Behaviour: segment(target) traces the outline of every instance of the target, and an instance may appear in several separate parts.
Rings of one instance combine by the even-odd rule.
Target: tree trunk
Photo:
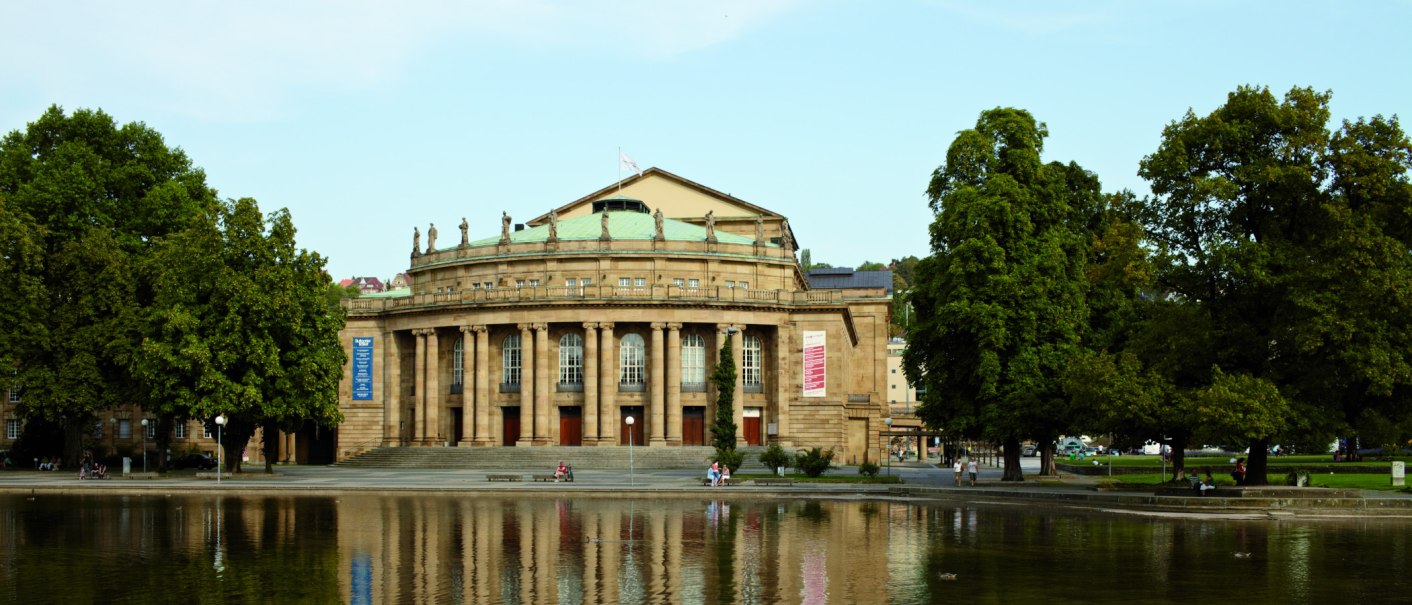
[[[274,461],[278,454],[279,432],[274,422],[268,422],[262,428],[262,455],[264,459],[265,474],[274,474],[273,465]]]
[[[1171,482],[1183,482],[1186,480],[1185,471],[1185,451],[1189,443],[1187,437],[1177,437],[1170,441],[1172,452],[1171,457],[1173,474]]]
[[[1057,468],[1054,453],[1052,446],[1057,436],[1052,434],[1045,434],[1040,436],[1036,441],[1036,447],[1040,455],[1040,467],[1038,475],[1052,477],[1057,475]]]
[[[241,454],[245,449],[254,431],[253,425],[243,422],[229,421],[222,430],[221,441],[224,459],[223,471],[232,473],[241,472]]]
[[[1260,486],[1268,485],[1267,475],[1269,438],[1251,440],[1246,469],[1245,485]]]
[[[158,472],[167,472],[169,461],[168,451],[170,447],[171,435],[175,422],[171,416],[161,416],[156,419],[157,425],[155,431],[156,435],[155,439],[156,455],[156,468]]]
[[[63,469],[73,469],[77,467],[82,459],[84,427],[85,423],[91,431],[92,422],[75,424],[71,421],[64,421],[63,426],[64,437],[63,454]]]
[[[1006,438],[1003,443],[1004,469],[1002,481],[1023,481],[1023,471],[1020,466],[1021,448],[1019,439],[1015,438]]]

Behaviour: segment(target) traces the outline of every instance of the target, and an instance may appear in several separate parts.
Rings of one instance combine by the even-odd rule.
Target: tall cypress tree
[[[739,461],[732,465],[727,462],[736,459],[737,428],[734,422],[734,393],[737,375],[730,342],[728,338],[720,350],[718,362],[711,376],[711,380],[717,391],[716,417],[711,428],[713,446],[716,450],[717,460],[727,464],[733,470],[739,467]]]

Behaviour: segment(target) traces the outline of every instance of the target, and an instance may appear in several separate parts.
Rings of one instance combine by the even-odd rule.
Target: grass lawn
[[[856,474],[825,474],[815,478],[811,478],[801,473],[786,473],[782,478],[788,478],[800,483],[844,483],[867,484],[902,484],[900,477],[881,474],[871,478]],[[775,478],[779,476],[772,474],[754,474],[739,473],[731,475],[732,479],[745,480],[760,478]]]
[[[1362,489],[1387,491],[1406,490],[1402,487],[1395,487],[1390,484],[1390,474],[1383,475],[1365,474],[1310,474],[1310,483],[1311,487],[1322,487],[1348,489]],[[1115,475],[1112,480],[1118,485],[1131,487],[1144,486],[1156,487],[1162,480],[1162,473]],[[1285,485],[1286,473],[1269,473],[1266,480],[1271,485]],[[1217,486],[1234,486],[1234,481],[1228,476],[1212,475]],[[1170,481],[1171,475],[1170,471],[1166,476]],[[1186,485],[1182,483],[1173,485]]]
[[[1297,455],[1273,457],[1267,458],[1267,465],[1284,467],[1306,465],[1366,466],[1376,468],[1388,468],[1391,464],[1387,461],[1366,460],[1362,462],[1333,462],[1332,455]],[[1244,456],[1232,454],[1189,456],[1185,458],[1185,467],[1190,469],[1208,465],[1213,467],[1213,472],[1218,468],[1231,466],[1231,459]],[[1163,464],[1160,456],[1131,455],[1110,457],[1113,467],[1144,467],[1161,468]],[[1093,461],[1098,461],[1100,466],[1108,465],[1110,460],[1109,456],[1090,456],[1083,460],[1070,460],[1066,457],[1061,457],[1056,461],[1061,464],[1077,464],[1092,465]],[[1406,457],[1399,457],[1398,460],[1412,460]]]

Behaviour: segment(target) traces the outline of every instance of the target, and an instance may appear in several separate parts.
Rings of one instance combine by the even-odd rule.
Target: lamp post
[[[887,428],[886,432],[889,433],[885,438],[886,450],[886,454],[888,462],[887,467],[887,473],[889,477],[890,475],[891,452],[890,443],[891,436],[890,434],[893,421],[892,417],[886,417],[883,421]]]
[[[628,426],[629,446],[630,476],[630,486],[635,486],[633,459],[632,457],[633,441],[633,430],[632,428],[635,423],[635,418],[630,415],[625,418],[625,422]]]
[[[215,421],[218,431],[218,464],[217,473],[218,485],[220,484],[223,471],[223,456],[222,433],[222,427],[227,423],[227,417],[222,414],[216,417]]]
[[[116,449],[117,419],[114,417],[110,417],[110,447],[116,454]]]
[[[149,424],[149,419],[143,418],[140,422],[142,428],[143,448],[143,470],[145,474],[148,471],[147,462],[146,440],[147,428]]]

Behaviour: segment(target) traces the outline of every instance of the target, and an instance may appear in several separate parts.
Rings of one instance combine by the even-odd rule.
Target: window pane
[[[464,344],[467,336],[464,332],[461,338],[456,341],[453,346],[453,366],[452,385],[462,385],[464,378],[463,374],[464,348]]]
[[[744,340],[744,348],[742,360],[743,385],[761,385],[761,352],[762,348],[760,337],[747,335]]]
[[[127,419],[120,419],[118,422],[118,432],[117,437],[121,439],[128,439],[132,437],[131,430],[131,421]]]
[[[642,384],[644,375],[644,341],[640,335],[630,333],[623,336],[620,346],[620,384]]]
[[[521,339],[519,334],[511,334],[505,338],[502,344],[502,384],[519,384],[521,373]]]
[[[646,281],[645,277],[638,277],[634,279],[634,286],[639,287],[646,287]]]
[[[682,338],[682,383],[692,385],[705,385],[705,346],[703,337],[695,334],[688,334]]]
[[[619,287],[631,287],[631,278],[623,277],[619,279]]]
[[[186,422],[177,422],[174,427],[174,439],[183,440],[187,439],[187,434],[188,430]]]
[[[574,333],[563,335],[559,342],[559,365],[560,369],[559,384],[582,384],[583,380],[582,368],[583,364],[583,340],[581,336]]]

